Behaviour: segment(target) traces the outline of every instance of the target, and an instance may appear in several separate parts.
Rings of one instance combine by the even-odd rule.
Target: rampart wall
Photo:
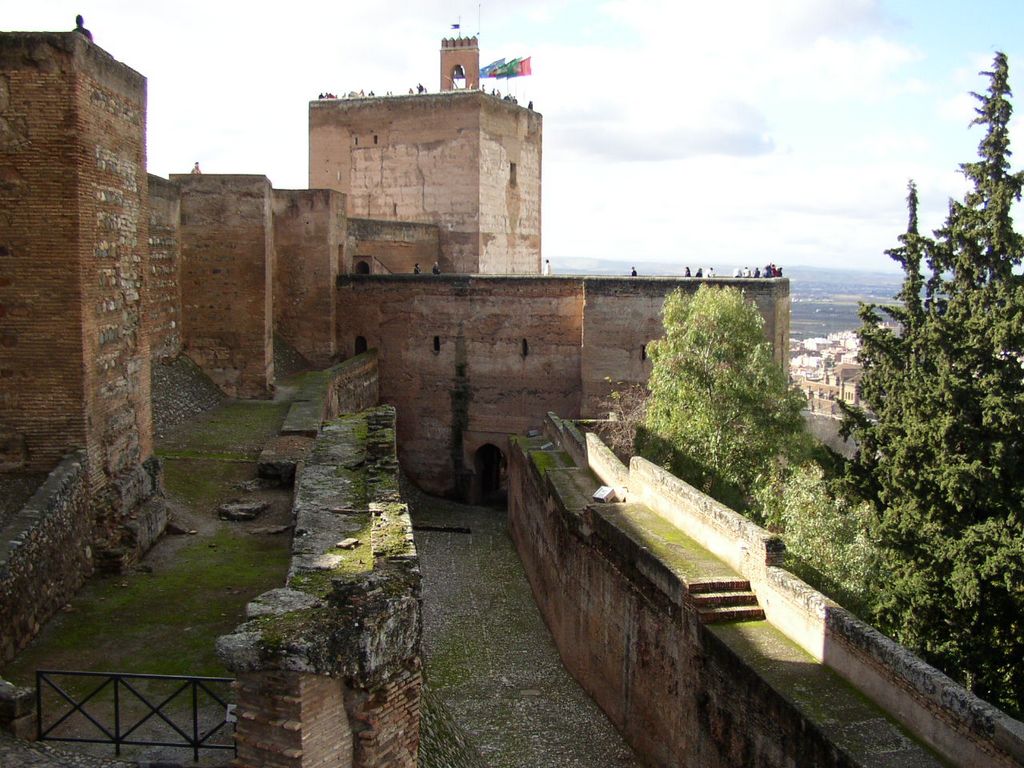
[[[911,742],[886,735],[885,720],[872,720],[861,741],[849,737],[860,728],[852,704],[843,704],[844,679],[952,765],[1018,766],[1024,764],[1024,726],[980,700],[783,569],[784,546],[778,538],[648,462],[635,457],[627,470],[596,437],[553,417],[545,424],[545,438],[565,450],[566,464],[541,457],[527,441],[516,439],[510,452],[510,527],[531,579],[536,597],[568,666],[640,752],[657,765],[939,765],[937,760],[920,756]],[[766,617],[765,629],[742,632],[702,624],[692,606],[700,577],[670,557],[675,547],[687,552],[705,551],[749,582]],[[780,656],[768,639],[771,631],[804,649],[788,655],[791,672],[779,676]],[[599,483],[615,487],[624,504],[593,505],[588,494]],[[835,731],[828,722],[842,722],[846,732]],[[672,694],[676,686],[693,694],[683,697]],[[815,672],[816,662],[829,673]]]
[[[237,675],[238,720],[236,735],[238,768],[273,766],[284,768],[415,768],[418,756],[421,677],[420,576],[407,508],[399,496],[393,408],[381,407],[339,417],[324,424],[295,479],[294,509],[296,524],[287,586],[259,596],[248,608],[249,621],[218,641],[218,655]]]
[[[62,460],[32,497],[0,532],[0,639],[0,663],[7,663],[34,637],[46,620],[66,604],[92,571],[93,559],[89,543],[92,539],[92,517],[89,513],[89,498],[85,453],[80,450]]]
[[[149,273],[146,284],[145,305],[145,326],[149,335],[151,360],[173,359],[181,352],[182,344],[181,288],[180,275],[180,198],[178,186],[163,178],[149,174],[147,178],[149,193]]]
[[[289,341],[295,349],[317,368],[327,367],[336,359],[334,282],[339,270],[339,256],[347,240],[344,196],[330,190],[273,190],[273,246],[276,252],[273,305],[274,331]]]
[[[503,447],[506,434],[521,433],[540,424],[548,410],[574,417],[600,415],[598,404],[614,383],[646,380],[651,364],[643,359],[644,345],[661,335],[660,309],[665,296],[672,290],[696,291],[701,280],[662,278],[527,277],[403,275],[399,276],[341,276],[338,282],[338,338],[341,349],[352,349],[357,336],[379,351],[381,400],[397,406],[400,450],[404,469],[430,492],[466,494],[474,470],[474,452],[487,443]],[[775,343],[775,355],[783,360],[788,344],[788,280],[714,280],[714,284],[741,286],[766,316],[766,336]]]
[[[181,286],[184,350],[230,397],[269,398],[273,389],[273,334],[274,253],[271,185],[266,176],[252,175],[227,176],[182,174],[170,176],[180,189]]]

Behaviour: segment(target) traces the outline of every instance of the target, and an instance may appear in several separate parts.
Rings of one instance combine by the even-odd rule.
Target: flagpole
[[[481,31],[481,9],[482,3],[478,3],[478,31],[477,36],[480,37]]]

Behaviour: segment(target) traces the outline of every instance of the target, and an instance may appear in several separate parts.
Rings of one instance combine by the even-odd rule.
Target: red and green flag
[[[498,76],[495,73],[501,68],[505,67],[507,63],[504,57],[481,68],[479,73],[481,78],[490,78]]]
[[[480,74],[481,78],[487,77],[496,78],[509,78],[532,75],[531,57],[517,58],[505,63],[504,59],[492,63],[481,69]]]

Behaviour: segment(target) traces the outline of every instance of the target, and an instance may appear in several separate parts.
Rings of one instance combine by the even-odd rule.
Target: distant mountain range
[[[791,338],[800,339],[825,335],[836,331],[856,329],[861,325],[857,310],[861,302],[882,304],[891,303],[902,282],[902,274],[898,272],[876,272],[815,267],[782,265],[784,277],[789,277],[792,303]],[[568,258],[552,264],[554,274],[629,275],[632,267],[636,266],[641,276],[681,276],[685,267],[666,264],[647,264],[608,260]],[[735,265],[716,267],[716,274],[721,277],[731,276]]]

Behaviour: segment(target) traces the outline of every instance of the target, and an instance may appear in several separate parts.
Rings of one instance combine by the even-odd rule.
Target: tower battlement
[[[442,38],[442,49],[461,48],[478,48],[478,40],[476,36],[466,37],[458,36],[460,37],[448,38]]]

